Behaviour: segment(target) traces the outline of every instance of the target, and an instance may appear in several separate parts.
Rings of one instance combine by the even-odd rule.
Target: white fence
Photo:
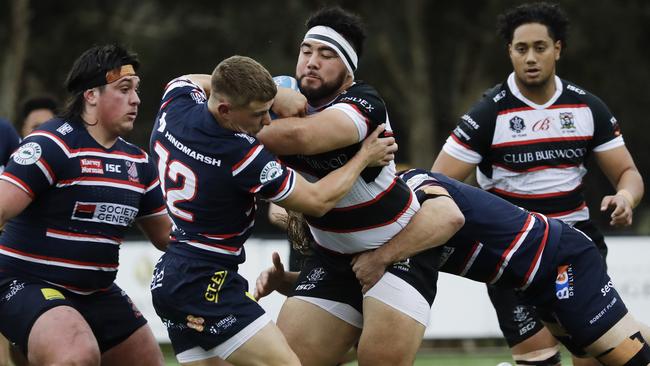
[[[430,325],[425,332],[425,338],[480,338],[501,336],[495,315],[483,284],[442,273],[438,285],[438,294],[434,303]],[[626,304],[635,317],[645,323],[650,325],[650,237],[610,237],[606,239],[609,249],[608,263],[610,276]],[[119,271],[117,282],[130,296],[148,320],[159,342],[169,342],[164,327],[155,313],[150,299],[149,284],[153,266],[161,254],[152,245],[142,242],[127,242],[122,245]],[[271,253],[275,251],[279,252],[285,265],[288,261],[288,244],[282,240],[270,240],[250,239],[246,244],[247,261],[240,268],[240,273],[249,280],[251,290],[257,276],[262,269],[271,266]],[[285,298],[278,294],[273,294],[261,300],[260,304],[275,318]]]

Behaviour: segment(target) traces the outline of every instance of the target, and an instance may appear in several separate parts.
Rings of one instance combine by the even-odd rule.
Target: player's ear
[[[99,89],[97,88],[91,88],[93,89],[88,89],[83,92],[83,95],[85,100],[89,105],[94,106],[97,104],[97,100],[99,96]]]

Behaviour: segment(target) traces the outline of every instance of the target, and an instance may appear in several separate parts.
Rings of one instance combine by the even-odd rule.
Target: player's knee
[[[556,366],[561,364],[561,358],[559,348],[559,346],[555,346],[538,350],[522,354],[513,354],[513,358],[516,365],[524,365],[547,366]]]
[[[50,353],[47,355],[29,354],[29,364],[48,365],[63,365],[86,366],[96,366],[100,365],[101,357],[100,350],[95,346],[87,346],[80,344],[77,348],[62,350],[62,352]]]
[[[599,361],[608,366],[647,366],[650,362],[650,348],[643,338],[640,333],[637,333],[625,339],[615,347],[602,354],[597,357]]]

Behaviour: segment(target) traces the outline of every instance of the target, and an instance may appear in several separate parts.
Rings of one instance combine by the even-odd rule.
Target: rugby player
[[[126,293],[114,283],[118,267],[119,250],[126,228],[135,222],[156,247],[164,250],[168,242],[171,225],[159,186],[155,166],[143,150],[120,138],[132,130],[140,102],[138,94],[139,77],[136,73],[139,63],[137,57],[120,46],[95,46],[85,52],[74,62],[65,84],[71,96],[62,117],[50,120],[35,130],[21,143],[0,178],[0,225],[7,223],[0,239],[0,331],[26,355],[30,364],[121,365],[164,365],[163,356],[146,321]]]
[[[174,79],[166,86],[151,138],[151,150],[156,159],[161,184],[174,225],[170,247],[156,265],[151,286],[154,307],[166,326],[179,363],[215,365],[225,361],[237,365],[300,365],[299,361],[280,331],[248,292],[248,283],[237,271],[239,265],[245,261],[244,243],[251,234],[254,224],[257,194],[283,207],[318,217],[330,210],[349,190],[369,164],[381,167],[391,162],[397,147],[392,137],[378,138],[385,126],[374,126],[363,143],[340,168],[314,183],[310,183],[279,161],[255,137],[263,126],[270,123],[269,112],[276,96],[276,86],[267,70],[249,57],[234,56],[220,62],[211,75],[187,75]],[[296,109],[288,111],[282,113],[299,113]]]
[[[392,163],[386,167],[365,169],[351,191],[324,217],[305,216],[315,240],[314,253],[303,265],[301,278],[284,304],[278,318],[278,325],[287,338],[289,344],[304,364],[317,365],[336,364],[358,340],[358,362],[369,365],[412,365],[429,319],[430,309],[434,296],[436,270],[431,267],[427,252],[413,258],[413,265],[408,272],[394,268],[377,286],[363,295],[350,265],[353,255],[382,245],[406,225],[419,206],[412,192],[395,174],[395,167]],[[300,45],[296,69],[299,88],[308,101],[307,117],[277,119],[263,128],[258,137],[269,150],[282,156],[282,160],[312,181],[337,170],[359,149],[361,141],[377,126],[384,123],[391,134],[387,108],[379,93],[370,85],[355,78],[363,48],[365,30],[359,17],[338,7],[320,9],[309,18],[305,35]]]
[[[616,194],[604,196],[600,205],[601,211],[611,211],[611,225],[623,228],[632,224],[633,209],[641,200],[644,190],[643,181],[623,140],[618,121],[600,99],[583,88],[556,76],[556,64],[567,44],[568,18],[558,6],[545,3],[531,3],[515,7],[499,17],[498,30],[508,46],[508,52],[514,70],[505,81],[487,92],[460,120],[433,164],[432,170],[462,181],[475,169],[480,187],[521,207],[560,219],[587,234],[598,247],[603,258],[608,254],[602,233],[591,222],[583,194],[586,157],[593,155],[602,171],[616,189]],[[511,290],[488,286],[488,293],[495,308],[501,329],[518,364],[551,366],[561,363],[557,343],[535,314],[535,309],[522,304],[518,296]],[[576,365],[592,365],[596,362],[573,360]]]

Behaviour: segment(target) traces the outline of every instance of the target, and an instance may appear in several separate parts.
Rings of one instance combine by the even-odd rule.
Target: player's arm
[[[144,217],[137,220],[137,225],[139,228],[156,248],[162,251],[166,251],[169,243],[169,239],[172,226],[171,220],[167,214],[166,214]]]
[[[201,87],[205,92],[207,97],[211,96],[210,95],[211,89],[211,75],[205,74],[187,74],[189,75],[185,75],[182,77],[187,79],[193,83]]]
[[[614,195],[610,195],[603,197],[601,204],[601,211],[612,210],[610,225],[617,226],[628,226],[632,224],[633,214],[633,209],[642,199],[644,192],[644,185],[643,180],[627,148],[623,145],[606,151],[596,151],[595,154],[597,163],[603,172],[618,192]]]
[[[292,155],[297,154],[312,155],[333,150],[355,144],[360,140],[358,129],[351,118],[342,111],[331,108],[304,118],[294,117],[274,120],[270,125],[264,127],[256,136],[265,146],[269,150],[277,155]]]
[[[447,176],[460,181],[464,181],[472,172],[476,168],[476,164],[466,162],[458,159],[452,156],[443,150],[441,150],[433,164],[430,171],[442,173]]]
[[[303,117],[306,115],[307,105],[307,99],[303,94],[290,88],[282,87],[278,87],[271,110],[280,118],[289,117]]]
[[[21,213],[32,201],[32,199],[24,190],[13,184],[4,180],[0,180],[0,228],[2,228],[7,221]]]
[[[464,215],[445,189],[439,186],[427,186],[420,189],[424,195],[425,199],[422,203],[420,210],[416,213],[406,227],[385,244],[374,250],[362,253],[355,257],[352,262],[355,275],[360,282],[364,293],[378,281],[384,273],[386,268],[393,263],[409,258],[418,253],[431,248],[443,245],[464,225],[465,221]]]
[[[287,213],[284,208],[277,205],[270,201],[268,211],[268,217],[270,222],[274,225],[284,230],[288,229],[287,228]]]
[[[392,137],[378,138],[379,134],[384,131],[384,125],[380,125],[364,141],[360,149],[355,156],[342,167],[331,172],[317,182],[311,184],[299,175],[296,176],[296,184],[294,189],[286,199],[275,203],[287,209],[304,213],[308,215],[318,217],[322,216],[334,207],[337,202],[347,194],[362,171],[369,165],[386,165],[394,158],[394,154],[397,149],[397,145]]]

